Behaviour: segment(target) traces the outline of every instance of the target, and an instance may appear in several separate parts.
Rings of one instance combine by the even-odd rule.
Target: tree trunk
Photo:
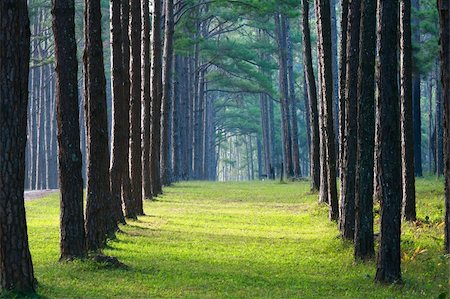
[[[165,0],[165,22],[163,64],[162,74],[163,78],[162,93],[161,137],[161,177],[163,185],[170,185],[172,178],[172,171],[169,151],[170,139],[170,124],[171,96],[172,81],[173,47],[174,23],[173,15],[174,5],[173,0]]]
[[[149,0],[143,0],[142,3],[142,78],[142,102],[143,106],[142,121],[142,166],[143,190],[144,194],[143,195],[145,199],[152,199],[150,166],[151,142],[150,138],[151,136],[151,89],[150,83],[151,79],[150,40],[150,21]]]
[[[410,222],[416,220],[415,196],[414,156],[413,124],[412,101],[412,55],[411,32],[411,0],[401,0],[400,3],[400,54],[400,72],[401,88],[400,92],[401,126],[402,158],[402,169],[403,217]]]
[[[338,54],[338,34],[337,25],[336,8],[336,4],[337,0],[330,0],[331,18],[331,27],[332,49],[332,63],[333,85],[333,119],[334,129],[336,133],[335,136],[335,141],[336,157],[339,157],[339,77]],[[339,166],[337,169],[339,170]]]
[[[162,90],[162,68],[161,45],[161,1],[154,1],[153,5],[152,26],[152,59],[151,63],[152,69],[151,78],[152,100],[152,107],[151,142],[151,153],[150,157],[151,169],[152,194],[155,196],[162,193],[161,179],[160,174],[160,159],[161,137],[161,112]]]
[[[355,189],[355,258],[365,260],[374,256],[373,217],[373,181],[374,151],[375,123],[375,60],[376,38],[376,2],[371,0],[362,0],[361,5],[360,39],[359,56],[358,82],[357,121],[357,159]]]
[[[398,10],[398,1],[388,0],[379,0],[379,44],[380,44],[377,82],[378,86],[377,107],[377,114],[380,126],[378,142],[378,173],[375,175],[379,176],[381,196],[381,213],[380,246],[377,264],[376,281],[382,283],[393,283],[401,280],[400,261],[400,237],[402,188],[401,179],[401,152],[400,108],[397,79],[398,73],[397,60],[398,62],[397,51],[398,34],[397,30]]]
[[[327,193],[328,203],[330,207],[329,212],[329,216],[330,220],[338,220],[339,215],[337,194],[336,179],[335,141],[335,137],[333,125],[333,88],[332,65],[331,36],[330,11],[330,4],[329,0],[316,0],[316,9],[319,45],[319,58],[320,62],[321,86],[322,91],[321,95],[322,101],[324,120],[323,118],[324,125],[323,126],[324,130],[323,134],[326,151],[325,159],[320,162],[326,164],[327,186]]]
[[[309,124],[311,134],[310,151],[311,187],[311,191],[318,191],[320,184],[320,160],[319,155],[320,151],[319,128],[319,118],[317,104],[317,98],[316,85],[312,61],[311,44],[309,21],[309,0],[302,0],[302,24],[303,46],[303,57],[305,68],[305,73],[307,89],[307,94],[309,105],[309,114],[310,120]]]
[[[361,5],[360,0],[350,0],[348,16],[347,39],[346,79],[345,94],[345,107],[344,124],[345,134],[343,150],[341,160],[343,166],[341,170],[340,209],[340,228],[343,239],[354,240],[355,212],[355,177],[356,167],[357,135],[357,110],[358,96],[357,98],[358,87],[359,46]]]
[[[289,98],[290,119],[291,129],[291,141],[292,165],[294,177],[298,178],[302,176],[300,164],[299,142],[298,137],[298,131],[297,108],[297,100],[295,92],[295,84],[296,80],[294,72],[294,65],[293,46],[290,28],[289,19],[285,16],[284,16],[286,24],[287,51],[287,67]]]
[[[421,122],[421,109],[420,105],[421,99],[421,80],[419,71],[416,69],[413,74],[412,81],[413,91],[412,89],[413,105],[413,121],[414,143],[414,165],[415,175],[419,177],[423,176],[422,165],[422,150],[421,145],[422,141]],[[412,34],[412,43],[420,47],[420,21],[417,17],[412,20],[413,24],[414,31]],[[416,11],[420,11],[420,4],[419,0],[412,0],[412,6]]]
[[[128,123],[124,123],[124,115],[128,113],[128,109],[126,109],[126,101],[123,86],[123,72],[124,74],[122,50],[121,0],[114,0],[110,2],[111,10],[111,52],[112,58],[111,62],[112,100],[112,107],[113,111],[112,120],[112,142],[110,172],[110,183],[112,206],[111,216],[112,221],[111,226],[112,230],[117,229],[117,222],[125,223],[122,207],[122,179],[125,173],[124,168],[128,166],[127,161],[123,159],[124,152],[128,150],[128,140],[125,139],[128,129]]]
[[[128,70],[130,66],[130,39],[129,34],[130,8],[129,1],[121,1],[121,9],[122,41],[122,65],[124,70],[123,75],[123,94],[124,100],[123,105],[124,112],[122,121],[126,130],[124,128],[124,142],[126,143],[126,147],[124,150],[122,158],[124,161],[124,165],[122,181],[122,195],[125,217],[130,218],[136,218],[136,213],[134,207],[134,203],[132,199],[131,190],[130,167],[129,168],[130,149],[129,147],[130,139],[130,73]]]
[[[103,54],[103,49],[101,35],[101,7],[100,0],[86,0],[85,5],[85,44],[84,57],[85,79],[85,103],[88,153],[87,197],[86,210],[86,229],[87,249],[93,251],[102,248],[105,244],[106,236],[108,227],[107,225],[109,216],[108,214],[110,202],[108,130],[106,96],[106,83],[104,71]]]
[[[442,93],[444,105],[444,160],[445,192],[445,226],[444,230],[445,234],[445,249],[447,253],[450,253],[450,45],[450,0],[438,0],[438,7],[440,19],[440,43],[441,71]]]
[[[439,177],[443,174],[444,164],[443,141],[443,110],[442,89],[439,71],[439,66],[438,68],[439,63],[437,63],[436,70],[436,76],[437,80],[436,89],[436,111],[435,115],[436,119],[435,121],[436,135],[436,176]]]
[[[341,0],[341,31],[340,50],[339,57],[340,55],[339,78],[339,134],[339,155],[338,157],[339,173],[342,173],[343,169],[343,158],[345,135],[345,101],[346,85],[347,63],[347,40],[348,24],[349,0]]]
[[[286,20],[285,16],[277,12],[275,15],[276,37],[278,48],[279,77],[279,87],[281,108],[282,138],[284,166],[284,172],[286,173],[287,179],[293,177],[292,149],[291,130],[290,118],[289,95],[288,85],[287,56]]]
[[[53,0],[52,12],[53,16],[53,32],[55,40],[56,84],[56,103],[57,107],[59,175],[61,184],[60,189],[61,194],[60,201],[61,214],[60,221],[60,259],[69,260],[75,257],[84,257],[86,253],[86,244],[84,224],[83,193],[82,164],[82,158],[80,148],[80,135],[78,105],[78,71],[77,48],[75,33],[75,1]]]
[[[14,290],[26,292],[35,292],[35,282],[31,257],[28,242],[27,228],[24,204],[25,156],[26,137],[29,68],[30,46],[30,31],[27,7],[27,1],[21,0],[6,0],[0,2],[0,38],[2,45],[0,52],[0,105],[1,109],[0,118],[0,184],[1,188],[0,197],[0,245],[0,292],[4,290]]]
[[[131,188],[135,211],[137,215],[143,215],[142,194],[142,159],[141,136],[141,78],[141,33],[142,27],[141,4],[140,0],[130,0],[130,48],[131,52],[130,67],[130,79],[131,83],[130,98],[130,170]]]

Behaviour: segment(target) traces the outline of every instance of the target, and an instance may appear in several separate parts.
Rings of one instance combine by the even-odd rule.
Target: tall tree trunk
[[[291,146],[293,170],[294,177],[298,178],[302,176],[300,164],[299,142],[298,137],[298,131],[297,108],[297,100],[295,92],[295,84],[296,80],[294,72],[294,65],[293,46],[289,20],[286,16],[284,16],[286,24],[287,51],[287,65],[289,93],[290,122],[291,124]]]
[[[162,93],[161,136],[161,177],[163,185],[170,185],[172,178],[172,173],[169,149],[170,143],[170,124],[171,122],[170,117],[171,103],[172,75],[173,53],[174,18],[173,14],[174,6],[174,0],[165,0],[165,23],[164,40],[163,65],[162,74],[163,78]]]
[[[335,139],[333,124],[333,88],[332,65],[330,10],[330,4],[329,0],[316,0],[316,9],[319,45],[320,75],[321,73],[321,99],[323,110],[323,130],[322,135],[324,139],[325,152],[326,154],[320,162],[325,164],[326,172],[327,201],[329,205],[329,216],[330,220],[338,220],[339,215],[336,180]],[[321,183],[321,189],[323,188]]]
[[[284,166],[285,169],[283,170],[286,174],[287,178],[291,178],[295,174],[293,173],[292,152],[291,128],[290,117],[289,97],[288,82],[287,49],[286,26],[286,20],[285,16],[277,12],[275,13],[276,37],[278,48],[279,76],[279,86],[281,109],[282,131],[282,138]]]
[[[129,35],[130,19],[130,5],[129,1],[121,1],[121,14],[122,36],[122,65],[124,70],[123,75],[123,95],[124,99],[123,106],[124,111],[122,122],[125,124],[126,130],[124,128],[124,142],[126,142],[126,148],[124,148],[124,153],[122,157],[124,161],[124,173],[122,179],[122,195],[125,217],[130,218],[135,218],[137,217],[131,192],[131,185],[129,161],[130,159],[130,150],[129,148],[130,138],[130,73],[128,70],[130,66],[130,39]]]
[[[86,232],[87,246],[88,250],[97,250],[103,247],[105,243],[108,226],[107,227],[110,201],[108,132],[106,97],[106,83],[104,71],[103,50],[101,35],[101,7],[100,0],[85,0],[85,44],[84,57],[85,79],[85,104],[88,154],[87,196],[86,213]]]
[[[319,118],[317,104],[317,98],[316,85],[312,61],[311,44],[309,21],[309,0],[302,0],[302,24],[303,46],[303,57],[305,68],[305,72],[309,106],[309,112],[310,120],[309,125],[311,133],[310,151],[311,177],[311,191],[318,191],[320,184],[320,160],[319,155],[320,151],[319,138]]]
[[[416,218],[415,195],[414,157],[414,146],[412,100],[412,54],[411,31],[411,0],[400,0],[400,7],[400,69],[401,91],[400,89],[401,125],[402,159],[402,169],[403,217],[409,221],[414,221]]]
[[[345,105],[346,91],[347,57],[348,22],[349,2],[351,0],[341,0],[341,34],[339,59],[340,63],[339,70],[339,131],[338,135],[339,137],[339,155],[338,157],[339,173],[342,173],[343,169],[343,158],[345,135]]]
[[[345,113],[344,118],[345,136],[342,157],[340,200],[340,228],[343,239],[354,240],[355,213],[355,182],[357,141],[357,118],[354,116],[357,115],[357,105],[358,99],[357,95],[359,56],[359,48],[361,4],[359,0],[350,0],[349,6],[347,36],[347,47],[345,99]]]
[[[2,43],[0,54],[0,105],[1,109],[0,118],[0,184],[1,188],[0,197],[0,245],[0,292],[4,290],[14,290],[26,292],[35,292],[35,282],[31,257],[28,242],[27,228],[24,204],[25,156],[26,137],[29,68],[30,46],[30,31],[27,7],[27,1],[21,0],[6,0],[0,2],[0,39]]]
[[[441,82],[439,72],[439,68],[437,65],[436,70],[437,85],[436,88],[436,115],[435,113],[436,118],[435,122],[436,132],[436,174],[438,178],[443,174],[444,164],[443,140],[443,110],[442,87],[440,83]]]
[[[422,152],[421,145],[422,141],[421,122],[421,109],[420,105],[421,99],[421,80],[419,70],[416,69],[413,73],[412,81],[413,91],[412,89],[413,105],[413,121],[414,143],[414,165],[415,175],[421,177],[423,172],[422,169]],[[420,21],[417,17],[412,20],[414,30],[412,34],[412,43],[419,47],[420,43]],[[419,0],[412,0],[412,5],[415,10],[418,11],[420,10],[420,4]]]
[[[60,199],[61,214],[60,221],[60,258],[66,260],[75,257],[84,257],[86,253],[86,244],[84,224],[83,193],[82,164],[82,158],[80,148],[80,134],[78,104],[78,71],[77,48],[75,33],[75,4],[73,0],[53,0],[52,12],[53,16],[53,32],[55,40],[56,80],[56,103],[57,107],[59,175],[61,184],[60,189],[61,194]]]
[[[150,157],[151,169],[152,194],[155,196],[162,193],[161,179],[160,174],[160,159],[161,137],[161,112],[162,90],[162,66],[161,43],[161,1],[154,1],[153,5],[152,26],[152,59],[151,63],[152,69],[151,78],[152,100],[152,107],[151,142],[151,153]]]
[[[444,105],[444,146],[445,160],[444,164],[445,188],[445,229],[444,227],[445,235],[445,249],[447,253],[450,253],[450,0],[438,0],[438,7],[440,19],[440,41],[441,73],[442,93]]]
[[[398,1],[388,0],[379,0],[379,44],[380,44],[377,82],[378,86],[377,107],[377,115],[380,125],[379,135],[377,147],[379,147],[377,154],[378,171],[377,176],[379,176],[381,196],[381,213],[380,246],[377,264],[376,281],[382,283],[392,283],[401,280],[400,261],[400,236],[402,188],[400,179],[401,175],[401,151],[400,108],[397,79],[398,73],[397,58],[397,50],[398,34],[397,30],[398,10]]]
[[[111,28],[111,53],[112,57],[111,61],[112,87],[112,108],[113,112],[112,119],[112,142],[110,170],[110,183],[112,207],[111,214],[111,230],[117,229],[117,222],[125,223],[122,207],[122,179],[125,173],[124,168],[128,166],[127,161],[123,159],[124,152],[128,150],[128,140],[125,139],[128,129],[128,123],[124,123],[124,116],[128,111],[125,104],[126,101],[123,86],[123,72],[124,74],[122,51],[122,35],[121,12],[121,0],[113,0],[110,4],[110,8],[111,14],[110,18]]]
[[[360,40],[359,55],[358,82],[357,121],[357,159],[355,189],[355,258],[365,260],[374,256],[373,217],[373,184],[375,121],[375,60],[376,38],[376,2],[371,0],[362,0],[361,5]]]
[[[142,190],[142,159],[141,136],[141,95],[142,97],[141,88],[142,77],[141,74],[141,33],[142,27],[141,4],[140,0],[130,0],[130,48],[131,52],[130,67],[130,79],[131,83],[130,98],[130,171],[132,198],[134,205],[135,211],[137,215],[143,215]]]
[[[331,20],[331,28],[332,50],[332,63],[333,85],[333,119],[334,129],[336,133],[335,136],[335,141],[336,157],[339,157],[339,77],[338,54],[338,32],[337,25],[336,8],[336,4],[337,0],[330,0]],[[339,172],[339,167],[337,169]]]
[[[150,168],[151,142],[150,138],[151,136],[151,88],[150,83],[151,79],[150,40],[150,21],[149,0],[142,0],[142,76],[142,102],[143,106],[142,117],[142,164],[143,190],[144,194],[143,195],[145,199],[152,199],[151,180]]]
[[[433,141],[435,137],[433,133],[434,130],[433,125],[433,107],[432,103],[433,93],[433,78],[431,74],[429,75],[428,88],[428,142],[428,172],[433,174],[435,165],[433,146],[434,148],[434,141]]]

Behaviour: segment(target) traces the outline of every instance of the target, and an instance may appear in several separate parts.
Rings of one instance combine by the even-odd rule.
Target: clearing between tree
[[[250,182],[230,183],[191,182],[181,183],[165,189],[165,194],[155,202],[146,201],[144,206],[146,215],[121,227],[123,232],[117,234],[117,239],[109,242],[104,254],[117,257],[127,268],[113,268],[90,260],[59,263],[59,200],[56,194],[26,203],[31,252],[39,285],[37,295],[47,298],[99,298],[112,297],[129,298],[178,297],[201,298],[394,298],[436,298],[448,290],[448,259],[443,252],[443,182],[433,179],[419,179],[417,183],[419,220],[414,224],[404,223],[402,229],[402,271],[404,282],[402,286],[383,287],[374,283],[375,261],[364,263],[354,263],[352,244],[342,241],[335,223],[328,221],[328,208],[317,204],[317,194],[309,194],[309,183]],[[379,232],[379,217],[376,204],[375,232]]]

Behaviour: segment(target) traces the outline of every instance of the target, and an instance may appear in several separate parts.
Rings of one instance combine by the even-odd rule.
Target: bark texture
[[[348,17],[347,38],[346,82],[345,93],[344,131],[345,137],[343,141],[344,143],[341,154],[341,160],[342,166],[341,170],[340,209],[340,228],[343,239],[353,240],[354,236],[355,214],[355,179],[356,163],[357,141],[357,119],[355,116],[357,113],[357,95],[358,77],[359,55],[359,48],[361,4],[359,0],[350,0]]]
[[[400,85],[401,125],[402,161],[402,183],[403,205],[403,217],[409,221],[414,221],[416,217],[415,190],[414,159],[413,121],[412,104],[412,55],[411,32],[411,0],[400,0],[400,55]]]
[[[362,0],[361,5],[360,41],[358,77],[357,127],[357,160],[355,188],[355,258],[365,260],[374,256],[373,217],[373,183],[375,124],[375,59],[376,37],[376,2],[371,0]]]
[[[27,123],[27,113],[30,46],[30,32],[27,5],[27,0],[6,0],[0,2],[0,122],[0,257],[0,291],[7,290],[15,290],[27,292],[35,292],[35,282],[32,262],[28,244],[27,229],[24,204],[25,158],[25,150],[27,135],[26,129]]]
[[[379,91],[376,104],[380,127],[378,132],[379,136],[377,145],[378,149],[377,154],[378,174],[380,185],[381,215],[380,244],[375,281],[382,283],[393,283],[401,280],[400,261],[400,232],[402,191],[401,186],[401,167],[400,108],[397,78],[398,73],[397,60],[397,50],[398,34],[397,30],[398,10],[398,1],[388,0],[380,0],[378,10],[379,26],[378,30],[379,34],[380,55],[378,66],[377,82]]]
[[[58,147],[60,194],[60,258],[64,260],[86,256],[86,244],[84,224],[83,193],[82,164],[82,157],[80,149],[80,137],[78,103],[78,81],[77,77],[78,71],[77,48],[75,33],[75,1],[54,0],[52,9],[53,19],[53,32],[55,40],[56,80],[56,106],[58,129]]]
[[[450,253],[450,0],[438,0],[438,7],[440,18],[440,41],[441,49],[440,53],[441,61],[441,73],[442,93],[444,104],[444,163],[445,187],[445,249],[447,253]]]
[[[101,35],[101,7],[100,0],[85,0],[85,45],[84,56],[85,82],[85,106],[88,154],[86,220],[86,232],[87,246],[88,250],[97,250],[101,248],[105,245],[106,237],[108,230],[108,215],[110,200],[108,130],[107,115],[106,92],[106,83],[104,71],[103,50]]]
[[[309,108],[310,123],[309,123],[311,135],[310,149],[311,177],[311,191],[318,191],[320,184],[320,157],[319,121],[316,85],[312,61],[311,44],[309,21],[309,0],[302,0],[302,23],[303,45],[303,50],[307,91],[309,105],[308,110]]]
[[[131,83],[130,98],[130,131],[131,135],[130,142],[130,171],[132,198],[133,199],[135,211],[137,215],[143,215],[142,190],[142,159],[141,136],[141,51],[141,29],[142,25],[141,18],[141,4],[140,0],[130,0],[130,47],[131,51],[130,68],[130,79]]]

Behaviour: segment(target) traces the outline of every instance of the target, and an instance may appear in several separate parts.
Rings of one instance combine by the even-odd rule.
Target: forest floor
[[[165,194],[156,201],[144,203],[147,216],[129,222],[103,252],[116,257],[128,267],[114,268],[89,260],[59,263],[59,202],[57,194],[26,203],[30,244],[38,285],[38,298],[209,298],[444,298],[449,286],[449,258],[443,254],[443,182],[430,177],[417,182],[419,221],[414,224],[404,223],[402,238],[402,272],[404,281],[402,285],[381,286],[374,283],[375,261],[354,263],[352,244],[340,240],[337,225],[328,221],[327,207],[318,205],[317,195],[309,193],[309,184],[305,182],[296,183],[262,182],[224,183],[194,182],[181,183],[165,189]]]

